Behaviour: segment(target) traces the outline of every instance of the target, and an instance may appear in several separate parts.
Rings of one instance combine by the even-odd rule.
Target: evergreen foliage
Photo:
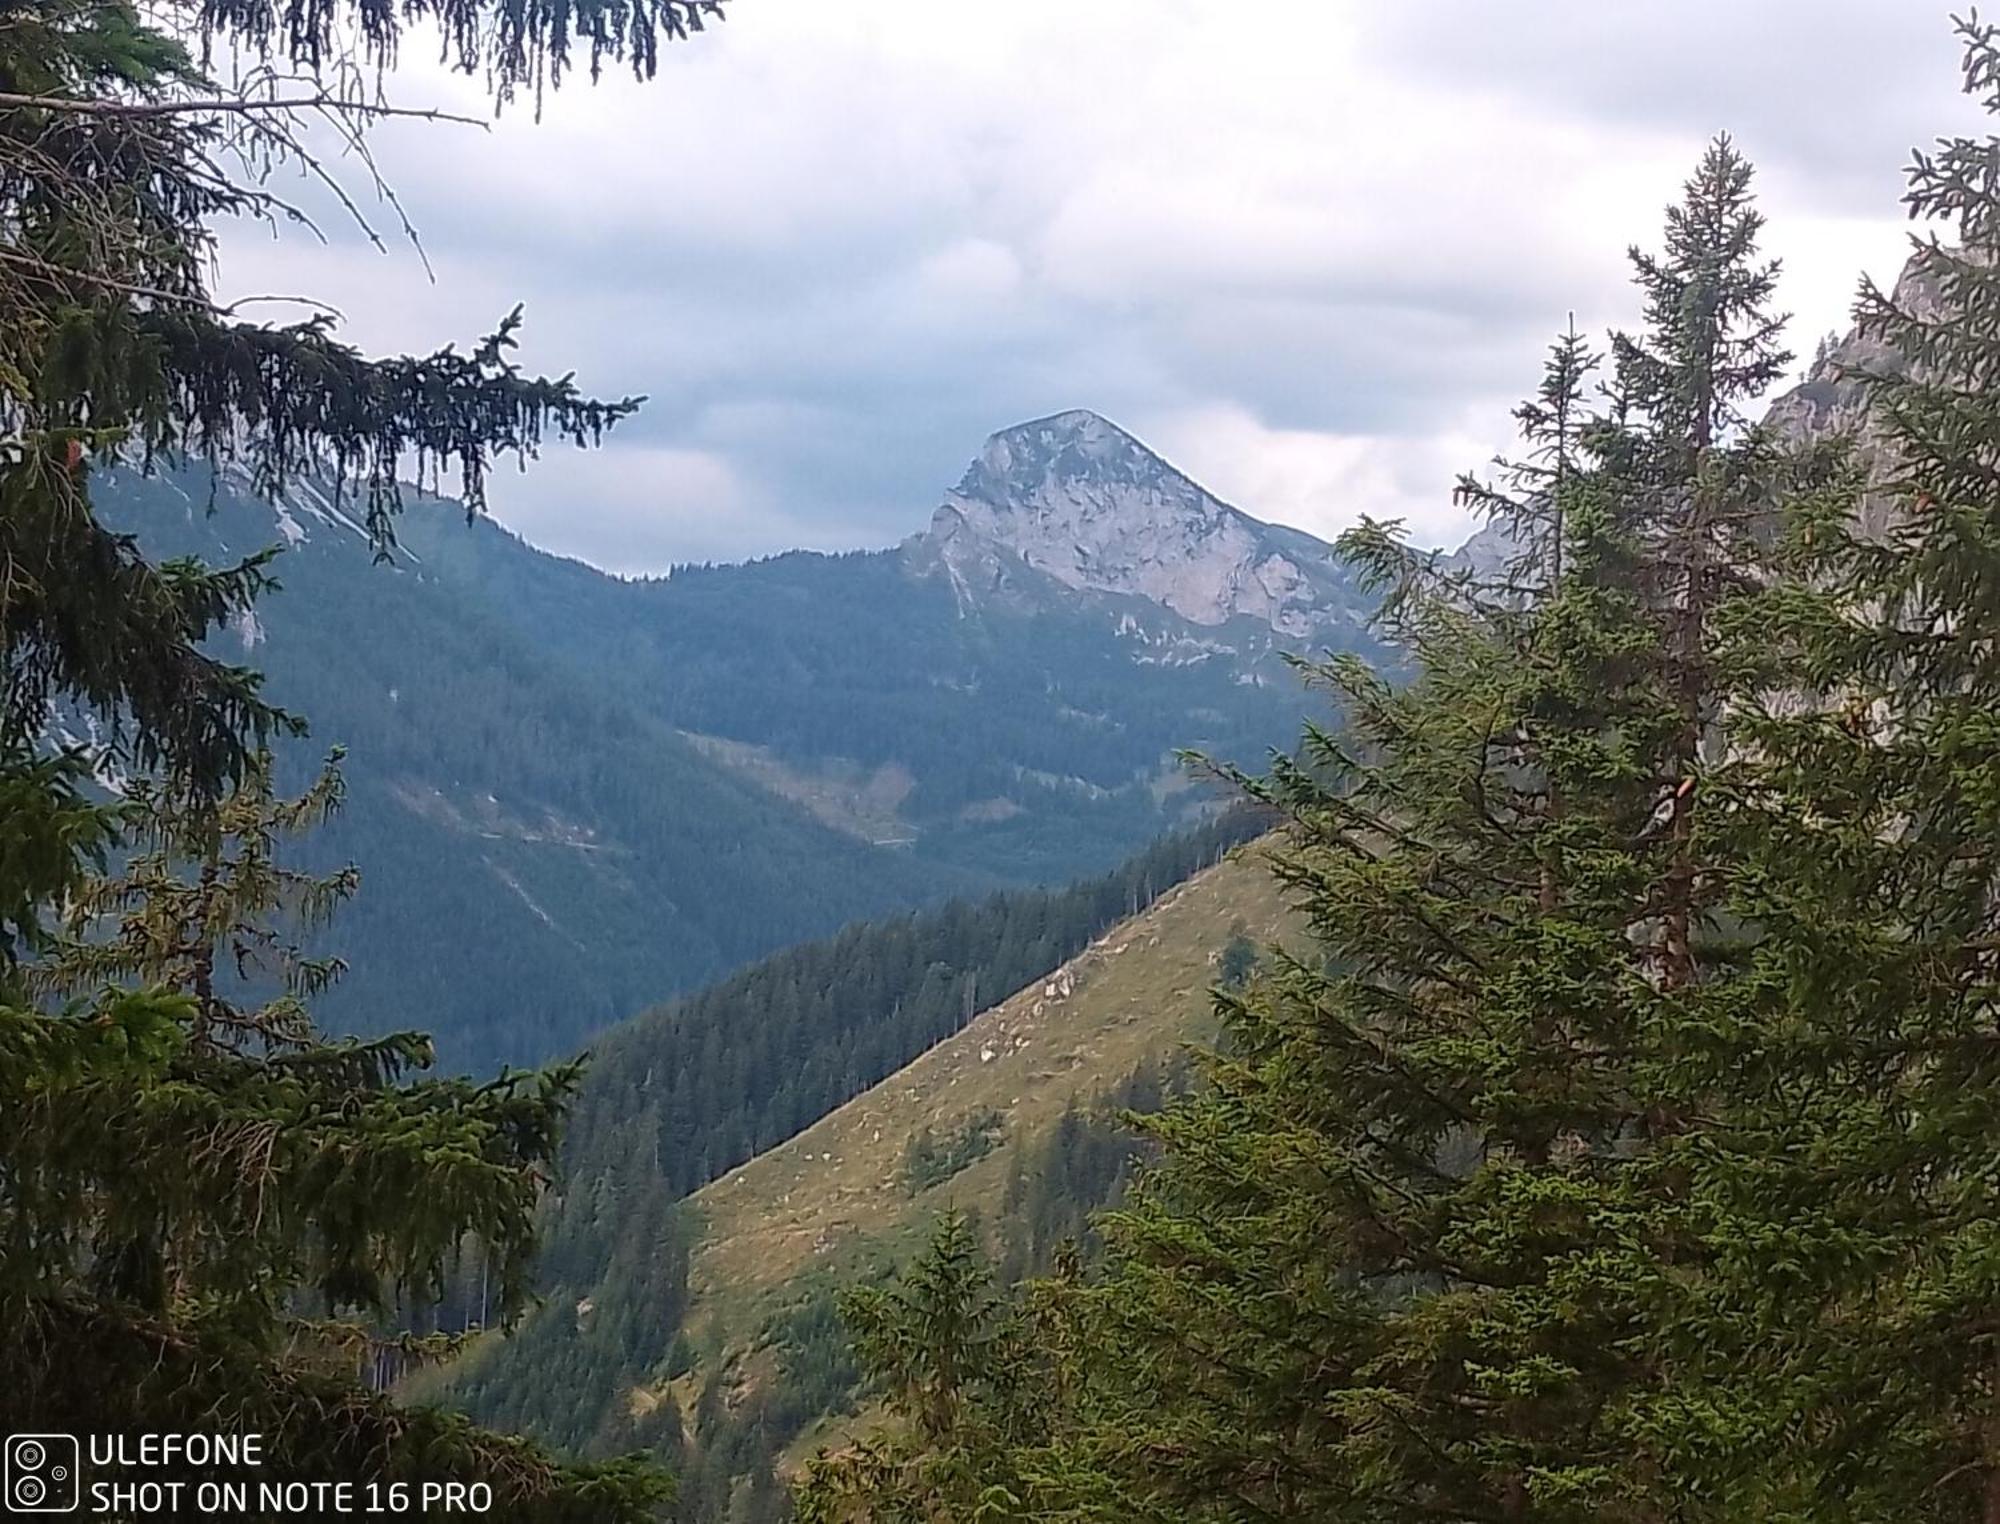
[[[1167,1156],[1110,1232],[1118,1253],[1117,1335],[1156,1387],[1176,1395],[1142,1436],[1154,1495],[1196,1516],[1229,1517],[1228,1499],[1266,1517],[1646,1518],[1672,1494],[1677,1459],[1658,1439],[1652,1408],[1664,1375],[1638,1297],[1683,1231],[1673,1217],[1672,1146],[1699,1108],[1667,1045],[1693,1002],[1698,942],[1720,888],[1692,829],[1703,741],[1728,697],[1716,680],[1714,614],[1753,583],[1756,526],[1775,508],[1777,464],[1770,444],[1737,415],[1779,365],[1745,163],[1719,139],[1669,217],[1666,254],[1634,257],[1648,328],[1614,341],[1613,411],[1579,427],[1585,376],[1573,335],[1558,345],[1524,431],[1541,458],[1512,499],[1489,498],[1533,563],[1493,588],[1437,579],[1379,528],[1356,531],[1348,548],[1391,592],[1386,617],[1423,669],[1406,691],[1349,661],[1321,669],[1346,704],[1350,735],[1311,734],[1308,761],[1249,784],[1295,822],[1279,870],[1311,916],[1319,957],[1282,962],[1246,996],[1220,995],[1231,1042],[1205,1093],[1154,1124]]]
[[[510,1518],[643,1519],[668,1491],[660,1473],[629,1462],[573,1467],[447,1413],[399,1408],[360,1379],[375,1351],[354,1315],[381,1316],[400,1295],[434,1295],[461,1241],[497,1268],[502,1314],[522,1302],[537,1205],[576,1066],[476,1083],[405,1078],[432,1060],[429,1042],[410,1031],[333,1043],[316,1034],[307,1006],[340,969],[297,948],[291,927],[324,919],[354,888],[351,869],[320,878],[281,861],[280,842],[329,814],[341,797],[331,772],[292,799],[273,786],[267,742],[304,726],[265,698],[257,673],[217,658],[209,638],[271,586],[266,553],[221,566],[151,559],[94,512],[91,467],[206,462],[269,496],[310,475],[354,499],[376,549],[388,546],[404,468],[430,481],[452,468],[474,514],[495,454],[529,455],[547,437],[592,444],[636,406],[521,373],[509,359],[518,313],[470,351],[371,361],[337,340],[323,313],[292,324],[251,324],[210,298],[216,219],[304,220],[271,190],[270,169],[290,162],[360,215],[303,132],[310,116],[369,174],[368,124],[400,114],[364,81],[393,62],[407,27],[438,27],[450,65],[485,75],[498,100],[556,84],[574,61],[626,60],[649,75],[662,39],[683,36],[717,7],[702,0],[602,0],[527,9],[457,0],[396,6],[220,0],[187,7],[12,0],[0,5],[0,638],[0,1165],[0,1423],[9,1430],[146,1433],[225,1429],[263,1434],[268,1464],[300,1479],[488,1481]],[[79,751],[46,752],[66,717],[100,723],[122,800],[104,804]],[[232,60],[230,85],[206,73],[216,54]]]
[[[339,970],[300,954],[287,927],[325,917],[352,888],[351,873],[319,879],[277,866],[279,844],[338,806],[339,778],[331,769],[297,799],[272,795],[266,760],[252,756],[242,784],[216,800],[139,786],[116,808],[95,807],[134,849],[117,872],[74,877],[65,926],[39,929],[33,960],[7,959],[0,996],[0,1422],[12,1431],[162,1432],[201,1423],[263,1435],[274,1472],[311,1479],[350,1475],[378,1481],[487,1480],[518,1518],[641,1518],[664,1491],[661,1477],[636,1466],[561,1467],[526,1442],[482,1433],[454,1415],[401,1411],[357,1380],[373,1341],[347,1314],[381,1314],[400,1296],[433,1294],[460,1239],[476,1240],[497,1271],[499,1307],[517,1310],[525,1292],[539,1185],[552,1161],[558,1117],[578,1075],[575,1066],[489,1082],[404,1080],[431,1055],[416,1033],[330,1043],[315,1034],[304,1002]]]
[[[700,1225],[683,1221],[672,1205],[760,1151],[784,1141],[956,1032],[979,1011],[1052,971],[1101,933],[1269,824],[1268,812],[1245,809],[1160,843],[1116,872],[1059,890],[1016,891],[866,925],[778,954],[710,988],[634,1020],[601,1043],[577,1098],[562,1157],[563,1190],[547,1224],[541,1266],[547,1302],[504,1345],[480,1348],[450,1375],[452,1397],[480,1419],[593,1454],[672,1441],[651,1415],[635,1421],[621,1395],[671,1362],[681,1331],[688,1246]],[[448,1325],[472,1321],[465,1273],[443,1312]]]
[[[890,1418],[868,1441],[818,1460],[799,1490],[803,1519],[1529,1520],[2000,1519],[2000,1337],[1994,1330],[1995,948],[2000,945],[2000,631],[2000,423],[1990,379],[2000,364],[2000,140],[1946,141],[1911,169],[1911,210],[1957,220],[1957,245],[1925,238],[1901,287],[1862,293],[1861,331],[1886,358],[1864,374],[1876,477],[1865,481],[1849,441],[1779,441],[1743,415],[1784,364],[1746,163],[1718,139],[1670,215],[1664,253],[1634,256],[1646,326],[1614,340],[1604,406],[1589,406],[1575,335],[1558,343],[1540,396],[1521,411],[1530,467],[1474,499],[1505,516],[1520,557],[1495,580],[1439,575],[1375,525],[1347,545],[1390,593],[1385,616],[1421,674],[1400,692],[1352,660],[1318,669],[1345,701],[1349,735],[1311,731],[1306,760],[1245,784],[1290,820],[1277,869],[1312,919],[1316,956],[1276,960],[1245,989],[1217,991],[1228,1043],[1203,1064],[1208,1083],[1146,1125],[1163,1152],[1104,1230],[1111,1250],[1103,1281],[1039,1286],[1077,1335],[1015,1347],[1027,1304],[994,1301],[960,1233],[946,1232],[894,1293],[851,1308]],[[1967,84],[2000,111],[2000,38],[1966,22]],[[1860,531],[1865,491],[1889,509],[1882,533]]]
[[[485,473],[496,452],[531,453],[546,435],[592,443],[637,404],[589,400],[569,381],[525,377],[509,360],[518,313],[471,351],[370,362],[336,340],[324,316],[281,327],[246,323],[211,303],[206,287],[217,217],[289,220],[298,215],[263,184],[256,165],[287,157],[318,169],[297,133],[296,114],[310,109],[346,125],[351,145],[365,150],[365,122],[394,111],[343,97],[352,70],[390,61],[406,23],[444,23],[459,65],[487,69],[498,93],[554,81],[584,39],[594,68],[608,55],[650,70],[658,37],[683,33],[704,7],[667,3],[518,13],[463,2],[388,11],[323,2],[277,14],[264,4],[209,5],[184,18],[186,34],[163,31],[127,4],[60,5],[24,0],[7,8],[0,74],[0,551],[11,569],[0,610],[5,655],[0,736],[14,750],[34,742],[58,699],[89,706],[121,729],[126,764],[142,772],[162,765],[210,790],[240,775],[249,746],[296,722],[261,699],[254,674],[204,655],[202,638],[252,602],[267,580],[261,554],[223,568],[151,563],[91,513],[87,465],[115,460],[238,462],[265,495],[317,472],[357,489],[371,534],[386,545],[401,471],[456,468],[469,512],[482,506]],[[236,47],[264,65],[233,95],[203,75],[195,54]],[[275,82],[290,69],[323,88],[296,101]]]
[[[925,1127],[910,1139],[901,1171],[906,1189],[912,1197],[955,1176],[997,1148],[1005,1118],[991,1107],[981,1109],[942,1137]]]
[[[1487,502],[1525,554],[1496,587],[1436,579],[1379,529],[1363,528],[1348,545],[1391,589],[1388,617],[1419,658],[1423,675],[1401,692],[1351,662],[1322,671],[1348,702],[1351,737],[1312,736],[1317,773],[1285,765],[1251,788],[1283,806],[1295,824],[1279,869],[1313,919],[1319,959],[1281,962],[1247,997],[1220,995],[1232,1049],[1211,1066],[1211,1089],[1157,1123],[1165,1160],[1114,1224],[1113,1336],[1171,1399],[1119,1442],[1158,1503],[1190,1517],[1594,1519],[1687,1517],[1689,1453],[1666,1416],[1685,1399],[1672,1297],[1684,1267],[1700,1263],[1682,1156],[1719,1094],[1686,1059],[1742,938],[1723,902],[1731,881],[1709,831],[1718,726],[1748,689],[1726,628],[1769,573],[1763,540],[1784,492],[1818,463],[1787,459],[1740,415],[1781,366],[1746,163],[1718,139],[1669,216],[1666,253],[1633,256],[1648,326],[1614,340],[1610,409],[1577,426],[1586,378],[1573,334],[1556,345],[1539,399],[1520,413],[1536,465]]]
[[[1949,138],[1913,161],[1906,200],[1913,215],[1947,220],[1956,242],[1924,237],[1895,293],[1864,284],[1856,316],[1878,356],[1850,378],[1867,396],[1883,531],[1860,533],[1848,493],[1801,499],[1786,528],[1790,572],[1725,632],[1753,693],[1741,702],[1717,776],[1716,849],[1734,861],[1725,911],[1748,930],[1739,961],[1683,1039],[1689,1068],[1724,1101],[1687,1158],[1685,1186],[1707,1274],[1671,1291],[1688,1377],[1659,1425],[1715,1498],[1774,1519],[2000,1519],[2000,1338],[1989,1313],[2000,1290],[1992,1248],[2000,1207],[1991,1168],[2000,1140],[1994,1036],[2000,920],[2000,631],[2000,495],[1994,477],[2000,410],[1992,379],[2000,347],[2000,140]],[[2000,38],[1988,24],[1962,22],[1967,89],[1992,113],[2000,108]]]
[[[1217,963],[1218,980],[1224,987],[1239,987],[1246,984],[1257,966],[1258,954],[1256,946],[1249,938],[1239,922],[1230,939],[1218,956]]]
[[[1162,1064],[1144,1064],[1086,1104],[1070,1104],[1046,1136],[1016,1141],[1003,1200],[989,1225],[998,1279],[1005,1286],[1052,1271],[1066,1253],[1088,1266],[1096,1264],[1105,1249],[1097,1221],[1101,1212],[1120,1206],[1142,1165],[1157,1155],[1158,1149],[1144,1134],[1145,1121],[1188,1093],[1194,1081],[1187,1054],[1176,1054]]]
[[[1018,1295],[997,1290],[970,1223],[959,1213],[942,1214],[925,1251],[889,1286],[855,1291],[842,1302],[865,1366],[889,1416],[866,1438],[813,1459],[797,1492],[799,1524],[922,1524],[947,1519],[1131,1518],[1134,1501],[1112,1477],[1046,1436],[1077,1428],[1098,1403],[1080,1348],[1090,1337],[1078,1264],[1065,1258],[1051,1278]]]

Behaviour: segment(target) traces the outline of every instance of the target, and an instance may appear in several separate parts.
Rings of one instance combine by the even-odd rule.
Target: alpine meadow
[[[2000,1524],[2000,131],[2000,25],[1887,0],[1185,4],[883,0],[0,0],[0,1497],[10,1514],[237,1520],[371,1515],[676,1524]]]

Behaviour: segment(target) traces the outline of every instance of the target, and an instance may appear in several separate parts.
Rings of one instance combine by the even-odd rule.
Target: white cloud
[[[773,504],[758,486],[745,482],[729,459],[712,451],[616,442],[591,452],[551,446],[519,476],[496,475],[491,488],[495,498],[505,497],[507,525],[535,543],[557,547],[612,572],[633,575],[659,571],[674,563],[739,559],[780,545],[807,548],[839,548],[845,526],[792,516]]]
[[[1358,504],[1377,519],[1402,519],[1412,538],[1426,545],[1462,539],[1468,521],[1450,502],[1450,487],[1458,472],[1483,466],[1495,443],[1468,428],[1449,427],[1435,434],[1392,438],[1270,428],[1241,408],[1225,402],[1170,414],[1142,423],[1141,432],[1178,466],[1232,504],[1264,504],[1266,516],[1328,538],[1355,522]]]
[[[1544,343],[1572,309],[1588,329],[1631,319],[1625,245],[1647,244],[1709,133],[1733,126],[1762,161],[1771,250],[1784,256],[1798,349],[1841,322],[1860,268],[1890,276],[1901,256],[1897,171],[1910,141],[1962,121],[1945,23],[1902,0],[1694,0],[1670,8],[1574,0],[1269,0],[1225,9],[1203,0],[1018,0],[996,7],[903,0],[734,0],[728,22],[665,53],[653,83],[572,81],[533,118],[516,109],[488,132],[397,126],[379,139],[380,158],[425,233],[438,284],[408,255],[229,239],[224,267],[231,290],[308,289],[341,305],[365,348],[408,349],[475,337],[518,299],[529,307],[523,359],[607,393],[646,392],[653,401],[601,458],[495,482],[495,512],[540,542],[624,569],[806,545],[888,544],[916,527],[989,430],[1070,406],[1090,406],[1129,423],[1245,510],[1329,533],[1361,512],[1405,515],[1419,534],[1448,539],[1463,527],[1447,505],[1452,475],[1504,444],[1511,399],[1534,384]],[[402,83],[425,97],[479,109],[478,86],[412,66]]]

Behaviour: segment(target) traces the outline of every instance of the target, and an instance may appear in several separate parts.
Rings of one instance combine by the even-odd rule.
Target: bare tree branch
[[[217,97],[155,101],[133,101],[0,92],[0,109],[32,109],[100,117],[146,119],[166,116],[313,110],[350,113],[373,118],[399,118],[467,125],[486,130],[491,124],[484,119],[434,108],[403,107],[325,94],[294,97],[256,98]]]

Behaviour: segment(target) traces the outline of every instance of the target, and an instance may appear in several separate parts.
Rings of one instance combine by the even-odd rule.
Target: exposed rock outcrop
[[[1335,620],[1350,618],[1355,601],[1351,583],[1327,544],[1301,532],[1261,522],[1218,499],[1129,434],[1095,413],[1075,409],[995,433],[909,550],[945,569],[963,597],[1005,593],[1011,566],[1026,565],[1067,587],[1149,599],[1195,625],[1217,626],[1242,616],[1256,619],[1284,636],[1305,640]]]

